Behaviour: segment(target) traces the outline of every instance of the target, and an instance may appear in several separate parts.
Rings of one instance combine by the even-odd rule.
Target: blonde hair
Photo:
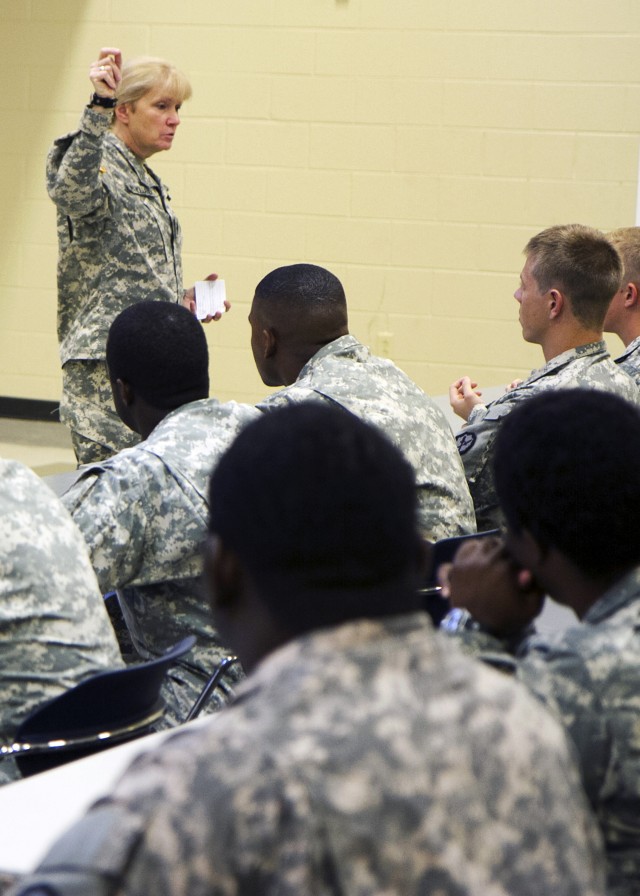
[[[622,258],[624,266],[624,282],[632,282],[637,285],[640,284],[640,227],[625,227],[613,231],[608,234],[609,239],[619,252]]]
[[[531,238],[523,250],[533,263],[531,271],[540,291],[544,293],[555,287],[567,295],[574,316],[584,326],[601,329],[610,303],[621,284],[623,272],[622,258],[612,243],[599,230],[578,224],[552,226]]]
[[[116,90],[117,105],[128,103],[133,104],[152,89],[159,88],[166,88],[167,92],[180,104],[191,97],[192,93],[191,85],[186,75],[169,62],[160,58],[152,57],[138,57],[124,63],[122,70],[122,78]]]

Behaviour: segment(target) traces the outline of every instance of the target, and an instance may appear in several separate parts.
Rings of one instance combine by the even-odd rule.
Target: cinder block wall
[[[52,138],[73,128],[90,91],[87,68],[101,45],[119,45],[127,56],[147,53],[169,57],[190,74],[194,88],[173,150],[150,161],[169,186],[185,232],[185,277],[188,284],[214,270],[224,277],[234,310],[223,322],[209,326],[213,392],[224,399],[255,400],[267,391],[255,373],[248,343],[247,313],[256,282],[274,266],[304,260],[328,266],[344,280],[350,305],[352,331],[376,351],[392,357],[431,394],[444,393],[451,379],[468,372],[487,385],[510,381],[540,363],[539,349],[522,343],[514,298],[523,245],[533,233],[549,224],[578,221],[606,229],[634,223],[640,120],[637,50],[640,37],[640,4],[635,0],[565,0],[551,5],[532,0],[433,0],[191,0],[178,4],[164,0],[0,0],[3,35],[0,148],[0,395],[56,400],[60,386],[55,329],[55,215],[44,189],[44,159]]]

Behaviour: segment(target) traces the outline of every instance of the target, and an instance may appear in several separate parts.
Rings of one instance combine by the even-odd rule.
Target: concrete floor
[[[10,418],[0,418],[0,458],[19,460],[43,477],[66,472],[76,469],[75,457],[67,427],[56,422],[21,420]]]

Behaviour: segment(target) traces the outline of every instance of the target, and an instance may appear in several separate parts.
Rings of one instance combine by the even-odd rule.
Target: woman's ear
[[[117,121],[125,125],[129,123],[129,103],[123,103],[117,105],[114,110],[114,116]]]

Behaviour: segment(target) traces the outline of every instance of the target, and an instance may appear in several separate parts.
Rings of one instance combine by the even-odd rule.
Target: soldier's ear
[[[277,334],[274,328],[269,327],[262,330],[262,337],[264,358],[267,359],[272,357],[276,354],[278,341],[277,338]]]
[[[631,281],[623,285],[624,297],[624,303],[625,307],[632,307],[638,303],[638,289],[635,283]]]
[[[204,550],[204,564],[205,578],[208,588],[210,605],[214,613],[222,609],[232,607],[238,594],[242,590],[244,579],[244,573],[242,565],[236,552],[226,546],[220,538],[210,534],[205,541]]]
[[[125,125],[129,123],[129,115],[130,111],[128,103],[124,103],[116,106],[114,110],[114,115],[116,120],[121,123]]]
[[[549,291],[549,317],[554,318],[558,317],[563,309],[565,302],[565,298],[562,292],[554,288]]]
[[[128,382],[118,378],[115,383],[118,395],[124,407],[129,407],[133,404],[134,398],[134,392],[131,386]]]

